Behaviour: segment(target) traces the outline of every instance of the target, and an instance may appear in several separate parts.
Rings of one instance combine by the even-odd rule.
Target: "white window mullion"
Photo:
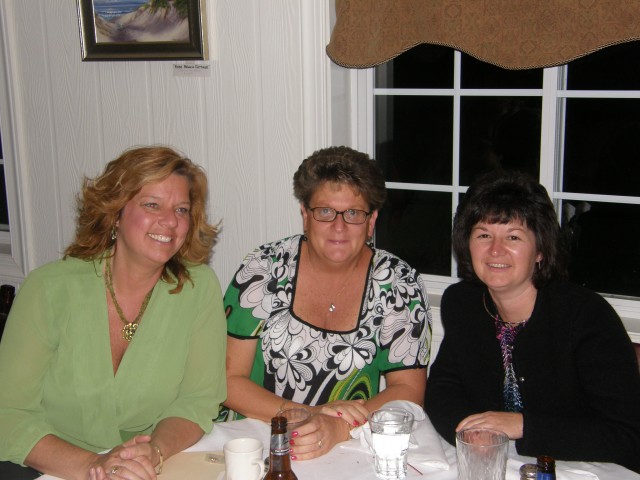
[[[556,169],[557,162],[562,162],[562,153],[559,148],[562,144],[562,136],[557,133],[556,126],[559,119],[559,112],[557,96],[559,81],[559,67],[544,69],[543,80],[542,109],[541,125],[540,174],[539,181],[547,190],[552,198],[557,186],[561,184],[561,177],[559,180],[557,174],[561,172],[562,168]]]
[[[453,224],[453,220],[458,204],[460,189],[460,136],[461,114],[461,75],[462,55],[457,50],[454,54],[454,74],[453,119],[453,147],[452,151],[453,155],[452,164],[452,183],[453,189],[451,201],[452,209],[452,219],[451,224]],[[453,254],[451,255],[451,272],[454,273],[457,271],[457,263]]]

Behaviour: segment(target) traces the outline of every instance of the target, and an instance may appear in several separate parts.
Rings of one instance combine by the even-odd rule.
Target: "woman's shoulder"
[[[576,284],[568,280],[561,279],[552,281],[539,290],[540,301],[547,307],[559,312],[566,316],[573,312],[580,312],[590,315],[588,316],[606,313],[617,316],[614,309],[603,296],[585,287]]]
[[[608,302],[599,294],[587,288],[564,279],[558,279],[550,282],[539,290],[539,295],[547,300],[572,305],[584,305],[585,303],[608,304]]]
[[[462,280],[458,282],[453,284],[446,288],[443,294],[443,299],[466,297],[472,297],[481,296],[485,293],[485,288],[482,284],[475,282]]]
[[[377,248],[373,248],[374,255],[372,259],[374,270],[389,269],[395,272],[401,277],[406,277],[414,279],[420,276],[416,269],[412,267],[409,263],[391,252]]]
[[[86,260],[73,257],[66,257],[45,264],[31,271],[26,278],[36,278],[49,279],[61,276],[88,275],[86,274],[98,276],[101,267],[99,260]]]
[[[275,241],[259,245],[248,255],[249,257],[262,256],[276,256],[280,254],[280,252],[297,252],[303,236],[299,234],[279,239]]]
[[[212,285],[219,285],[219,280],[217,275],[211,266],[207,264],[200,264],[196,265],[190,265],[187,269],[188,271],[194,286],[198,286],[200,284],[205,286]],[[191,284],[188,281],[187,284]]]

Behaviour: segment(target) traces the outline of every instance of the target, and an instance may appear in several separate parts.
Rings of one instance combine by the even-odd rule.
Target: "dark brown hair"
[[[506,224],[513,221],[521,222],[535,235],[537,252],[542,254],[541,267],[535,269],[532,280],[535,287],[540,288],[552,279],[567,276],[566,263],[567,259],[566,248],[553,204],[543,186],[538,182],[525,174],[512,171],[497,170],[484,175],[478,179],[469,187],[457,209],[453,224],[452,238],[453,248],[458,264],[458,276],[467,280],[479,281],[473,269],[469,247],[469,242],[472,229],[479,222]]]
[[[356,192],[362,195],[367,202],[371,211],[378,210],[383,206],[387,195],[384,177],[376,163],[366,154],[357,151],[345,146],[338,146],[325,148],[317,151],[303,161],[294,175],[293,180],[295,198],[307,207],[313,195],[321,185],[327,182],[342,183],[354,188]]]

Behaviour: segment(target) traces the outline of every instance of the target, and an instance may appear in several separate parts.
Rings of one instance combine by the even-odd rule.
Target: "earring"
[[[111,240],[114,241],[116,240],[117,236],[117,230],[115,225],[113,225],[111,231]]]
[[[537,263],[538,271],[542,270],[541,269],[541,266],[542,260],[537,261],[539,262],[535,262]]]

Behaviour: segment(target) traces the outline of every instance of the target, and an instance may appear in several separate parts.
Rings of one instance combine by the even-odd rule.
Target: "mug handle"
[[[266,475],[267,471],[265,463],[263,460],[253,462],[254,465],[257,465],[260,471],[257,480],[260,480]]]

